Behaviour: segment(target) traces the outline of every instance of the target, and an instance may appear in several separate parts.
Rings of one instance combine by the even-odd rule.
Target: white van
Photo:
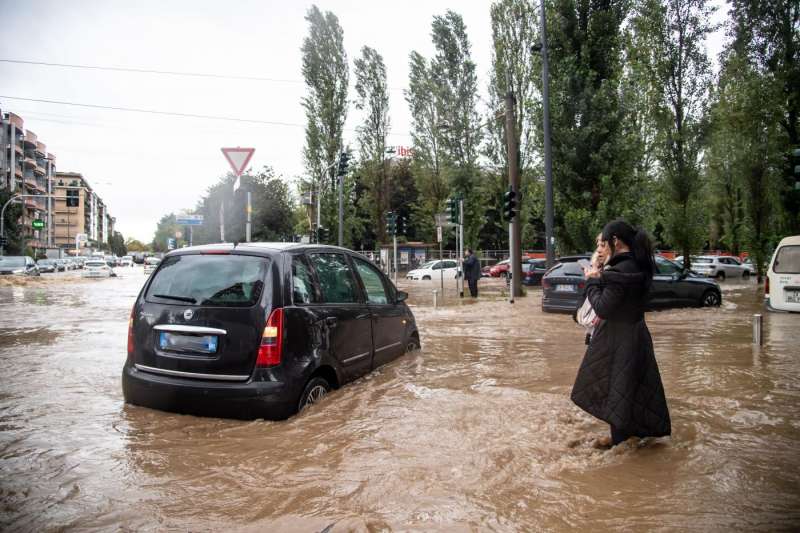
[[[783,238],[775,251],[768,268],[765,289],[765,296],[767,309],[777,311],[785,311],[800,312],[800,235]]]

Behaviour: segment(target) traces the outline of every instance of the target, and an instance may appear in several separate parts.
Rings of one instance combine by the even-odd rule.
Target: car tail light
[[[132,359],[133,357],[135,347],[134,334],[133,323],[134,325],[134,316],[135,306],[131,312],[129,319],[128,335],[127,344],[127,349],[128,359]]]
[[[551,286],[551,282],[548,280],[543,279],[542,282],[543,289],[544,288],[550,288]]]
[[[769,276],[766,276],[765,279],[765,296],[770,294],[769,293],[770,287]]]
[[[261,342],[259,348],[256,366],[261,367],[275,366],[280,364],[282,352],[283,328],[283,309],[279,308],[273,310],[270,314],[263,332]]]
[[[578,284],[578,289],[584,289],[585,287],[585,283],[584,281],[580,281]]]

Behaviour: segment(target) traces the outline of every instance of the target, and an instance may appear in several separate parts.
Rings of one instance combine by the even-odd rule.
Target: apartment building
[[[47,195],[49,185],[55,172],[55,156],[47,151],[46,145],[31,130],[25,130],[23,118],[11,112],[4,113],[0,110],[0,166],[0,188],[24,195],[21,200],[23,209],[20,221],[26,245],[35,249],[44,248],[48,245],[48,234],[52,226],[47,216],[51,209]],[[34,221],[44,221],[44,228],[40,229],[34,228]]]
[[[114,233],[115,218],[111,217],[107,207],[100,197],[94,192],[90,184],[81,173],[73,172],[57,172],[53,184],[55,198],[53,211],[54,223],[54,244],[59,248],[74,249],[77,241],[87,246],[95,244],[106,243],[109,237]],[[78,239],[78,235],[85,235],[85,239]]]
[[[13,113],[0,111],[0,190],[22,195],[23,212],[20,219],[25,245],[36,250],[57,247],[74,251],[78,235],[86,235],[86,239],[81,241],[87,246],[105,243],[113,233],[115,222],[106,205],[95,192],[81,173],[73,172],[56,172],[56,157],[47,151],[46,145],[31,131],[25,129],[22,117]],[[36,229],[39,220],[44,222],[44,228]]]

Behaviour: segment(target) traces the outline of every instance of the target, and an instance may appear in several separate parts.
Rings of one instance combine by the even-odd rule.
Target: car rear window
[[[779,249],[773,265],[773,270],[775,273],[788,274],[800,274],[800,246],[792,245],[794,246],[784,246]]]
[[[569,262],[567,263],[563,263],[554,267],[551,272],[550,275],[574,276],[578,276],[583,277],[584,273],[582,267],[576,262]]]
[[[270,262],[268,258],[250,256],[226,255],[180,255],[164,259],[149,286],[146,297],[147,301],[157,301],[167,303],[186,303],[206,306],[247,307],[256,304],[261,296],[268,267]]]

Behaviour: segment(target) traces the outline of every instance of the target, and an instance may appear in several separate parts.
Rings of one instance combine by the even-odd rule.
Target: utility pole
[[[511,79],[508,74],[506,79],[507,91],[505,98],[506,133],[510,190],[518,202],[517,206],[521,204],[520,189],[519,161],[518,146],[516,134],[516,126],[515,109],[516,101],[511,84]],[[521,255],[520,206],[515,213],[512,211],[509,223],[510,268],[511,276],[511,298],[509,302],[513,303],[515,297],[522,297],[521,280],[522,275],[521,268]]]
[[[251,192],[249,189],[246,193],[247,197],[246,214],[247,215],[246,220],[246,242],[251,242],[251,214],[252,210],[251,203]]]
[[[543,90],[542,88],[543,108],[544,160],[545,164],[545,222],[546,244],[546,267],[551,267],[555,262],[554,243],[554,217],[553,194],[551,141],[549,109],[549,73],[546,28],[545,1],[541,0],[541,45]]]
[[[463,235],[464,217],[463,207],[464,201],[462,196],[459,200],[459,224],[458,229],[460,246],[458,252],[459,270],[461,274],[458,281],[459,291],[459,295],[462,299],[464,296],[464,281],[465,277],[463,269],[464,241]]]
[[[219,214],[220,224],[220,241],[225,243],[225,239],[224,216],[224,199],[221,199],[220,206]]]

